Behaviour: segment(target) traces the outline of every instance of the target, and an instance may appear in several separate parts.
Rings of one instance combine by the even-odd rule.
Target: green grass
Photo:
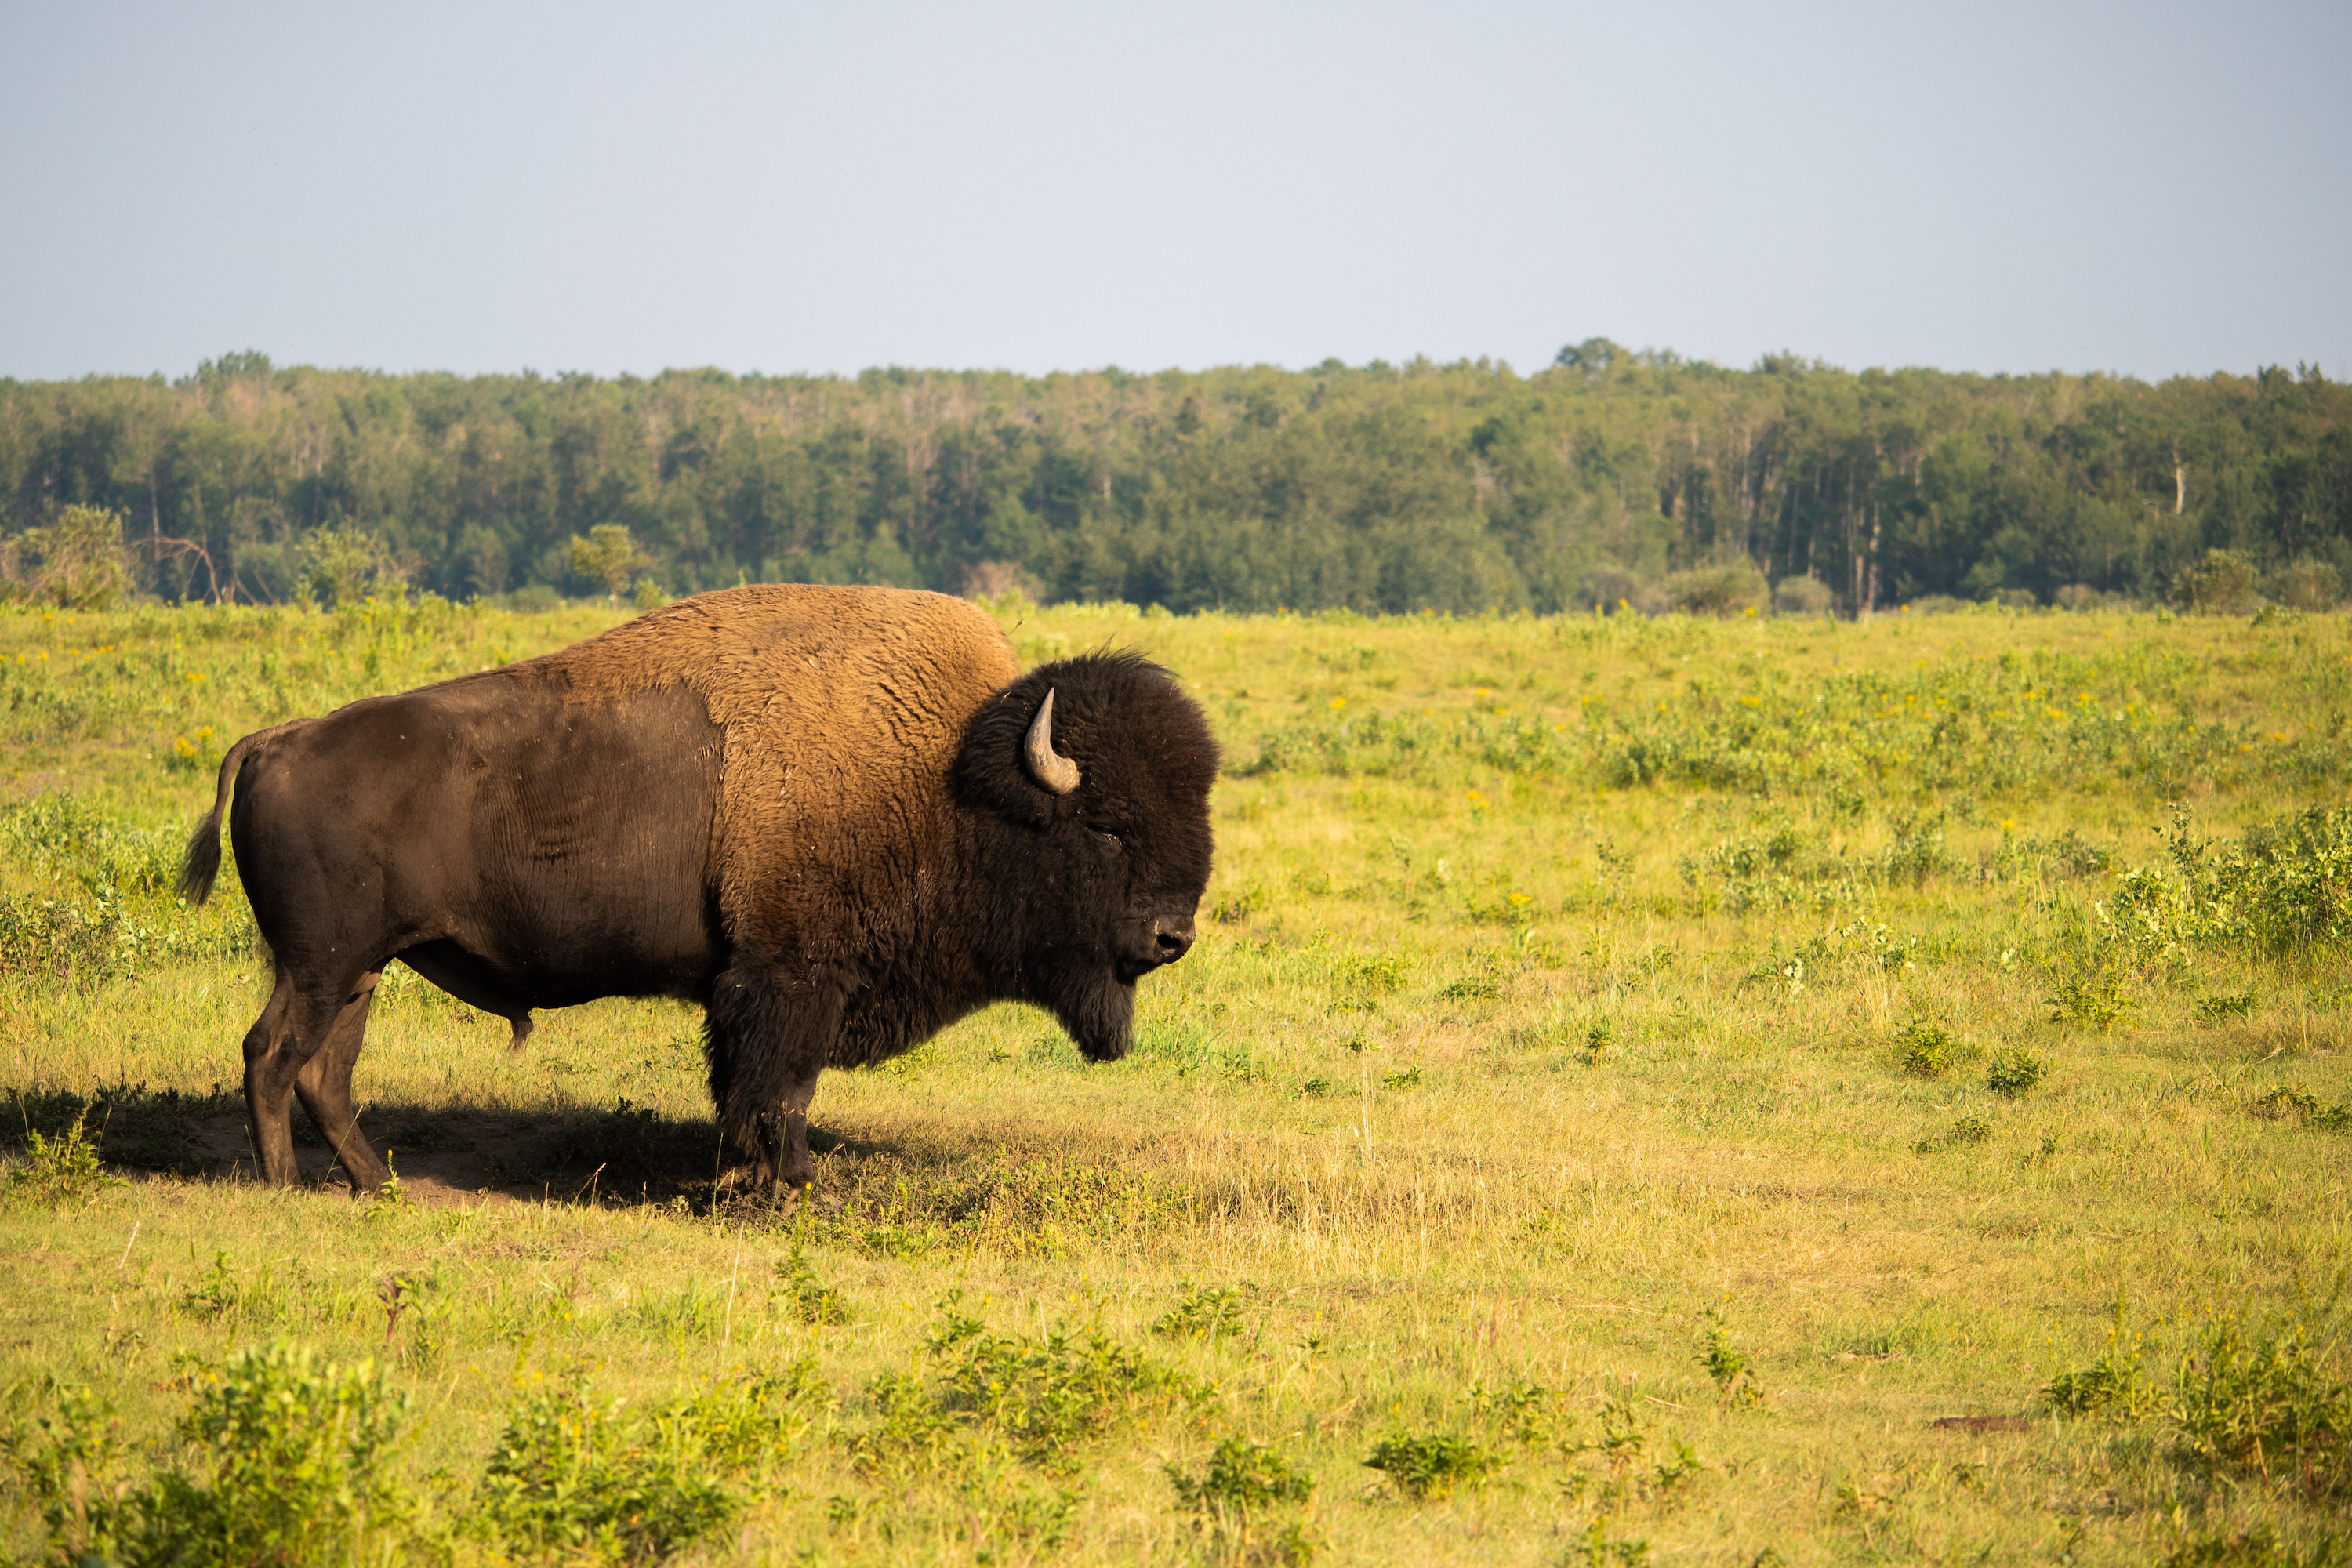
[[[398,1196],[260,1189],[243,1173],[236,1049],[266,981],[240,896],[184,910],[171,879],[223,745],[258,724],[558,646],[616,620],[599,605],[532,616],[436,605],[0,617],[1,1245],[16,1265],[0,1304],[0,1553],[77,1544],[73,1469],[114,1476],[127,1531],[143,1498],[290,1496],[174,1435],[220,1418],[222,1389],[275,1376],[316,1415],[278,1447],[359,1481],[278,1524],[315,1557],[894,1562],[1709,1562],[2328,1560],[2343,1502],[2352,880],[2352,638],[2345,620],[1968,615],[1835,623],[1141,616],[1122,607],[1000,607],[1024,660],[1124,643],[1161,657],[1198,692],[1226,744],[1216,869],[1193,954],[1144,985],[1134,1056],[1089,1068],[1039,1012],[998,1007],[876,1071],[827,1075],[814,1110],[823,1205],[775,1211],[744,1200],[705,1102],[690,1010],[617,1000],[550,1016],[519,1055],[504,1027],[394,971],[357,1076],[365,1129],[394,1152]],[[315,1447],[363,1406],[366,1451]]]

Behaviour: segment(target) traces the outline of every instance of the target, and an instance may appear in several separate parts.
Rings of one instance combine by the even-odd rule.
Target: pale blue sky
[[[200,358],[252,346],[284,363],[475,371],[851,371],[875,364],[1046,370],[1496,356],[1533,370],[1564,342],[1597,334],[1739,366],[1784,347],[1841,364],[2168,374],[2312,361],[2337,378],[2352,371],[2352,4],[1840,5],[6,5],[0,16],[0,376],[190,371]]]

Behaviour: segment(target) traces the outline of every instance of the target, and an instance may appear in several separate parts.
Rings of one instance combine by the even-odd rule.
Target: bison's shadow
[[[521,1110],[375,1102],[362,1107],[359,1124],[374,1147],[388,1158],[407,1195],[425,1203],[469,1201],[483,1197],[552,1202],[674,1205],[680,1198],[696,1210],[732,1205],[750,1195],[749,1157],[724,1141],[713,1117],[672,1118],[623,1100],[612,1107]],[[127,1173],[248,1182],[257,1178],[241,1090],[216,1083],[207,1091],[159,1090],[142,1084],[119,1084],[88,1092],[9,1089],[0,1116],[0,1152],[19,1150],[31,1131],[59,1139],[79,1122],[107,1164]],[[810,1128],[812,1152],[853,1164],[866,1158],[922,1163],[925,1152]],[[317,1129],[298,1111],[293,1134],[305,1183],[341,1187],[344,1175]]]

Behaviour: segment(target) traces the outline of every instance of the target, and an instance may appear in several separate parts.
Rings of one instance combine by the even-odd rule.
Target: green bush
[[[1759,569],[1743,553],[1720,563],[1671,574],[1664,579],[1664,589],[1673,605],[1687,614],[1727,616],[1759,609],[1769,600],[1771,591]]]
[[[221,1363],[194,1365],[190,1406],[176,1428],[180,1449],[166,1466],[142,1482],[131,1476],[118,1422],[107,1402],[86,1388],[49,1386],[47,1411],[14,1427],[0,1443],[44,1521],[51,1562],[119,1564],[122,1568],[232,1568],[366,1560],[395,1552],[409,1535],[409,1500],[388,1467],[410,1404],[405,1394],[387,1389],[373,1363],[336,1365],[300,1347],[278,1343],[235,1352]]]
[[[1501,1458],[1490,1450],[1452,1433],[1416,1435],[1401,1434],[1381,1440],[1362,1464],[1381,1472],[1400,1492],[1417,1500],[1447,1496],[1457,1488],[1480,1486],[1501,1464]]]
[[[2320,1340],[2305,1322],[2280,1323],[2250,1334],[2235,1317],[2210,1323],[2179,1365],[2168,1420],[2187,1455],[2209,1465],[2294,1484],[2315,1496],[2352,1500],[2352,1387],[2329,1366],[2337,1348]]]
[[[835,1326],[848,1322],[849,1313],[837,1290],[819,1280],[802,1247],[795,1246],[786,1258],[778,1262],[775,1293],[784,1299],[800,1321],[814,1326]]]
[[[108,509],[69,504],[49,526],[27,529],[18,535],[0,541],[0,600],[31,600],[71,610],[106,610],[130,589],[131,574],[121,515]]]
[[[891,1370],[880,1374],[866,1386],[879,1419],[877,1426],[848,1438],[862,1468],[877,1471],[914,1462],[917,1468],[956,1451],[961,1436],[974,1433],[1003,1442],[1024,1462],[1066,1474],[1079,1462],[1074,1445],[1109,1430],[1116,1423],[1156,1412],[1196,1408],[1214,1396],[1212,1388],[1121,1345],[1097,1328],[1079,1330],[1056,1322],[1034,1339],[989,1333],[982,1321],[961,1311],[960,1293],[950,1292],[925,1336],[932,1369],[929,1376]]]
[[[2256,571],[2251,560],[2235,551],[2209,550],[2202,561],[2182,569],[2175,578],[2173,592],[2175,601],[2186,609],[2210,614],[2246,615],[2255,608]]]
[[[1773,608],[1780,614],[1806,617],[1821,617],[1832,613],[1834,604],[1834,595],[1827,585],[1811,575],[1785,577],[1773,585],[1771,595]]]
[[[1996,1053],[1989,1065],[1987,1086],[1993,1092],[2014,1098],[2029,1093],[2042,1082],[2048,1072],[2048,1062],[2032,1052],[2021,1047]]]
[[[2241,1533],[2208,1535],[2185,1542],[2162,1560],[2161,1568],[2352,1568],[2352,1538],[2329,1532],[2302,1547],[2282,1542],[2269,1526]]]
[[[1235,1336],[1242,1331],[1243,1295],[1238,1289],[1223,1287],[1202,1287],[1187,1289],[1178,1301],[1150,1325],[1154,1333],[1167,1338],[1215,1340]]]
[[[5,1190],[8,1198],[55,1207],[87,1196],[106,1187],[124,1184],[122,1178],[108,1174],[100,1163],[97,1141],[85,1135],[86,1107],[62,1135],[51,1139],[37,1129],[26,1128],[25,1153],[5,1171]]]
[[[2308,558],[2284,565],[2271,573],[2263,583],[2263,594],[2274,602],[2288,608],[2306,612],[2323,612],[2333,608],[2342,597],[2342,576],[2332,563]]]
[[[2168,1388],[2152,1384],[2143,1373],[2140,1338],[2125,1331],[2120,1305],[2105,1355],[2089,1369],[2061,1374],[2042,1391],[2042,1400],[2059,1413],[2156,1424],[2182,1462],[2200,1468],[2286,1484],[2316,1500],[2352,1499],[2352,1384],[2343,1378],[2341,1341],[2310,1323],[2286,1318],[2251,1332],[2234,1315],[2212,1320],[2199,1330],[2189,1349],[2178,1358]]]
[[[1956,1065],[1962,1048],[1948,1031],[1920,1017],[1910,1022],[1897,1038],[1898,1062],[1905,1072],[1925,1078],[1938,1078]]]
[[[622,1399],[599,1399],[580,1381],[530,1395],[511,1414],[489,1457],[467,1527],[477,1536],[527,1552],[602,1561],[658,1562],[734,1521],[751,1500],[750,1484],[769,1475],[808,1427],[818,1388],[813,1363],[802,1362],[775,1375],[751,1373],[741,1384],[632,1413]]]
[[[1313,1490],[1312,1478],[1287,1463],[1274,1447],[1234,1436],[1220,1441],[1202,1475],[1190,1477],[1171,1463],[1165,1467],[1178,1506],[1194,1514],[1196,1526],[1210,1537],[1223,1558],[1248,1563],[1291,1565],[1307,1563],[1314,1556],[1314,1542],[1302,1522],[1295,1519],[1269,1528],[1262,1522],[1269,1513],[1306,1503]]]

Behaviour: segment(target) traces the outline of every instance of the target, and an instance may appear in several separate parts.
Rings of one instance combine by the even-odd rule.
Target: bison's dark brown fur
[[[380,971],[394,959],[528,1035],[530,1011],[614,994],[667,994],[704,1004],[711,1089],[727,1130],[758,1154],[763,1177],[797,1185],[811,1179],[804,1117],[821,1069],[883,1060],[987,1001],[1019,998],[1053,1008],[1088,1058],[1114,1059],[1128,1049],[1135,981],[1189,948],[1212,853],[1206,803],[1218,756],[1201,711],[1164,671],[1133,658],[1094,655],[1021,674],[993,620],[961,600],[887,589],[770,586],[690,598],[559,653],[247,735],[224,759],[215,806],[192,837],[183,885],[200,900],[216,876],[224,802],[241,878],[278,968],[275,990],[245,1040],[246,1088],[257,1162],[269,1180],[294,1180],[289,1098],[298,1095],[361,1188],[386,1176],[354,1121],[349,1085]],[[1047,775],[1024,746],[1052,694]],[[1076,766],[1075,788],[1052,788],[1059,757]]]

